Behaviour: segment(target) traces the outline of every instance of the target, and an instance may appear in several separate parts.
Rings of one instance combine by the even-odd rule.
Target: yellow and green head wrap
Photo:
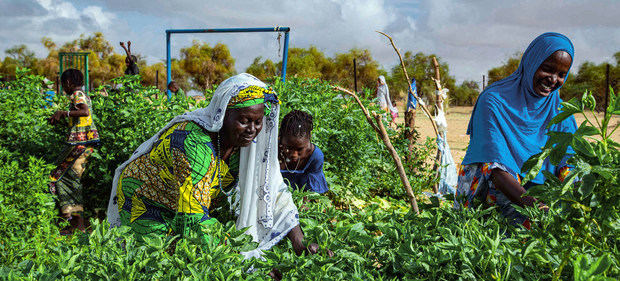
[[[245,88],[241,89],[237,95],[231,98],[226,108],[243,108],[248,107],[262,103],[265,104],[265,115],[269,114],[271,110],[270,103],[278,103],[277,97],[274,91],[270,88],[264,88],[256,85],[252,85]]]

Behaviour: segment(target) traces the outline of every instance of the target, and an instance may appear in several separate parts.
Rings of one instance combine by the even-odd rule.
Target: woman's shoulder
[[[309,160],[308,161],[308,168],[317,167],[321,166],[323,164],[324,160],[324,155],[322,151],[317,145],[313,143],[314,149],[313,153],[311,155]]]
[[[73,91],[69,97],[73,104],[85,103],[89,98],[88,96],[84,91],[80,90],[76,90],[78,91]]]
[[[208,132],[201,127],[197,124],[191,121],[184,121],[178,123],[174,125],[169,129],[168,134],[172,134],[172,139],[176,142],[182,143],[184,147],[193,146],[195,147],[200,146],[208,149],[213,150],[211,137]]]
[[[313,152],[312,157],[319,159],[322,161],[323,161],[324,157],[324,155],[321,149],[316,144],[312,143],[314,147],[314,151]]]
[[[499,91],[495,90],[486,90],[481,93],[480,94],[478,98],[478,103],[480,103],[484,105],[492,105],[501,100],[501,94]]]

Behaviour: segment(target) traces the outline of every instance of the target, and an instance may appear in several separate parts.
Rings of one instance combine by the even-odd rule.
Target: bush
[[[47,253],[41,249],[56,242],[52,237],[57,236],[58,230],[53,220],[56,216],[56,209],[51,195],[46,193],[49,174],[51,167],[42,160],[24,156],[10,152],[0,146],[0,215],[2,219],[0,223],[0,265],[16,264],[27,258],[35,256],[43,256]]]
[[[570,176],[581,181],[561,183],[551,175],[546,185],[530,189],[530,193],[544,200],[551,209],[549,214],[535,208],[520,209],[533,221],[531,230],[510,226],[494,209],[458,211],[435,198],[420,203],[421,215],[415,215],[410,212],[390,158],[356,106],[333,91],[327,83],[316,80],[292,79],[286,83],[275,82],[275,87],[283,101],[283,115],[293,108],[306,110],[315,116],[314,140],[326,154],[325,171],[332,188],[330,197],[295,190],[292,197],[301,208],[300,221],[307,240],[334,251],[335,256],[317,255],[296,257],[287,240],[265,253],[264,259],[244,261],[238,253],[254,246],[250,237],[237,230],[231,221],[202,230],[216,239],[203,241],[192,234],[185,238],[148,236],[139,243],[125,227],[110,229],[105,221],[92,220],[92,233],[63,237],[58,236],[53,198],[45,192],[50,166],[46,149],[60,140],[63,132],[55,132],[44,120],[54,110],[37,107],[36,77],[24,75],[18,78],[24,84],[3,84],[0,98],[7,102],[0,107],[3,113],[24,114],[20,121],[1,115],[2,124],[23,124],[22,132],[50,133],[50,140],[21,137],[17,130],[0,128],[0,215],[0,277],[8,279],[37,280],[55,279],[120,280],[182,279],[187,280],[247,280],[268,279],[267,274],[274,268],[283,273],[285,279],[322,280],[452,280],[456,279],[547,280],[616,280],[620,277],[618,243],[619,159],[618,144],[610,139],[609,121],[612,115],[620,115],[620,99],[612,94],[610,109],[599,127],[592,121],[586,121],[575,134],[553,135],[541,154],[532,158],[525,167],[535,176],[537,164],[550,154],[553,162],[564,156],[568,145],[575,147],[576,154],[571,161],[576,167]],[[102,134],[102,145],[89,167],[90,188],[99,188],[90,206],[106,206],[113,169],[128,158],[137,145],[157,131],[174,116],[195,105],[182,100],[169,102],[153,97],[154,89],[141,87],[133,77],[114,81],[124,85],[116,93],[106,86],[109,95],[92,94],[98,125]],[[554,122],[594,106],[590,95],[564,103],[565,112],[559,115]],[[422,168],[418,175],[409,175],[417,192],[433,180],[430,169]],[[428,141],[415,151],[413,160],[407,164],[416,166],[432,153],[433,143]],[[403,157],[406,152],[406,140],[396,131],[390,130],[390,137]],[[380,110],[364,99],[364,104],[372,110]],[[20,101],[20,92],[24,95],[30,102]],[[585,138],[597,134],[601,136],[595,140]],[[20,139],[19,144],[9,138]]]
[[[332,198],[340,200],[353,197],[370,198],[378,195],[399,198],[406,198],[401,182],[392,159],[381,140],[367,122],[360,108],[351,97],[346,96],[334,90],[329,83],[314,79],[301,79],[293,77],[289,79],[285,84],[276,79],[275,89],[282,101],[281,118],[293,109],[306,111],[314,117],[314,127],[312,140],[325,154],[325,173],[332,192]],[[421,146],[416,146],[411,162],[419,165],[417,174],[409,173],[409,178],[415,193],[419,193],[423,188],[427,190],[434,177],[425,161],[434,147],[430,141]],[[390,137],[401,157],[407,156],[407,143],[402,126],[398,132],[392,129],[386,124]],[[383,112],[377,105],[373,104],[371,100],[361,99],[368,111]]]

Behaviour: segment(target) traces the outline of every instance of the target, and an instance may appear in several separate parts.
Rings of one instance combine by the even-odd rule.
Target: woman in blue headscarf
[[[547,141],[549,131],[574,132],[576,128],[575,118],[571,117],[547,129],[550,120],[559,113],[560,102],[559,90],[567,78],[573,61],[574,51],[573,45],[566,36],[556,33],[544,33],[532,41],[524,53],[518,68],[514,73],[486,88],[479,96],[471,116],[467,131],[470,136],[470,142],[459,172],[456,207],[470,207],[477,202],[491,206],[495,205],[502,214],[514,223],[522,224],[529,229],[529,222],[526,217],[518,213],[511,205],[547,207],[530,196],[522,196],[530,186],[541,184],[545,181],[542,169],[555,174],[562,180],[569,172],[565,161],[555,167],[548,159],[544,162],[541,172],[530,182],[522,187],[521,180],[525,174],[521,169],[525,161],[535,154],[541,152],[541,148]]]

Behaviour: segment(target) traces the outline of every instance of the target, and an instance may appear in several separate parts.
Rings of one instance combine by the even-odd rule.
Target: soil
[[[467,127],[473,107],[469,106],[457,106],[455,107],[449,107],[447,111],[446,118],[448,122],[448,130],[447,137],[453,158],[456,163],[460,164],[465,154],[469,141],[469,137],[466,133]],[[420,141],[424,140],[428,137],[434,138],[435,136],[431,122],[421,109],[416,110],[416,128],[420,134]],[[401,102],[396,104],[399,111],[399,116],[396,122],[400,124],[404,123],[404,104]],[[614,116],[610,122],[609,128],[612,129],[620,124],[620,116]],[[612,136],[612,139],[617,142],[620,142],[620,129],[617,129]],[[586,119],[581,115],[577,115],[576,118],[577,125],[581,124]],[[603,116],[603,112],[595,114],[600,121]],[[591,121],[595,122],[591,113],[587,116]]]

